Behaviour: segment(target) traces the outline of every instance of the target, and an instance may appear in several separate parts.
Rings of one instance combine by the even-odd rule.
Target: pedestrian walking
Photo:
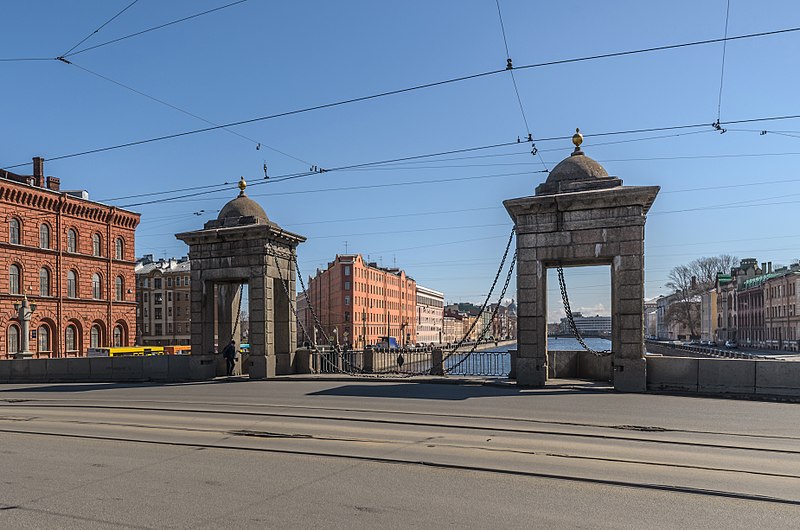
[[[235,341],[231,339],[231,342],[223,349],[222,356],[226,359],[227,375],[232,377],[235,364],[236,354]]]

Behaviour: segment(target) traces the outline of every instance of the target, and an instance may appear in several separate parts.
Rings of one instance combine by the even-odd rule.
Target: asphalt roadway
[[[358,380],[286,380],[262,382],[233,378],[193,384],[84,384],[0,385],[0,528],[596,528],[800,528],[800,404],[656,395],[621,394],[589,384],[561,381],[537,391],[484,385]]]

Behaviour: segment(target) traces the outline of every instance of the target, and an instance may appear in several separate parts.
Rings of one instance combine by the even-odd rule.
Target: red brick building
[[[38,357],[84,356],[88,347],[96,346],[131,345],[135,337],[136,323],[134,233],[139,221],[139,214],[90,201],[86,192],[61,191],[59,178],[44,176],[43,159],[34,157],[33,175],[22,175],[0,170],[0,268],[6,279],[0,283],[0,359],[18,352],[21,345],[21,327],[13,306],[26,295],[36,308],[31,318],[30,349]]]
[[[376,263],[366,263],[360,255],[337,255],[324,271],[318,271],[315,277],[308,280],[308,303],[298,304],[298,317],[309,332],[313,330],[313,318],[308,309],[309,303],[313,307],[325,332],[331,340],[360,349],[367,345],[374,345],[383,337],[389,336],[394,338],[400,346],[416,343],[416,282],[399,269],[378,267]],[[316,339],[318,344],[324,344],[324,337],[319,332]]]

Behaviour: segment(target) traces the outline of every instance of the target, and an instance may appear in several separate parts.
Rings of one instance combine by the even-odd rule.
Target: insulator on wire
[[[507,61],[506,69],[508,70],[512,70],[513,68],[512,58],[508,58]]]

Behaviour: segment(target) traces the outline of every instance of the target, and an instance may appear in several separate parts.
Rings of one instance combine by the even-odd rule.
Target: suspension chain
[[[499,309],[500,304],[505,296],[507,290],[514,271],[517,258],[517,251],[513,255],[504,285],[498,299],[498,303],[495,305],[490,318],[484,327],[478,339],[473,345],[469,352],[468,352],[459,360],[450,367],[444,368],[444,364],[447,359],[456,352],[452,352],[443,358],[443,368],[446,373],[455,369],[465,362],[475,351],[479,343],[484,339],[487,332],[495,318]]]
[[[568,297],[564,275],[563,268],[559,265],[557,268],[559,282],[563,305],[568,323],[574,336],[581,346],[588,352],[596,356],[601,357],[607,356],[613,353],[611,350],[603,350],[599,351],[591,348],[586,344],[579,331],[575,323]]]
[[[480,317],[483,313],[492,295],[502,271],[515,234],[516,226],[515,224],[512,228],[504,253],[494,280],[486,297],[480,309],[476,318],[464,335],[454,347],[451,351],[447,353],[445,360],[457,352],[457,351],[463,344],[466,341],[476,325]],[[515,260],[516,258],[516,251],[515,253]]]

